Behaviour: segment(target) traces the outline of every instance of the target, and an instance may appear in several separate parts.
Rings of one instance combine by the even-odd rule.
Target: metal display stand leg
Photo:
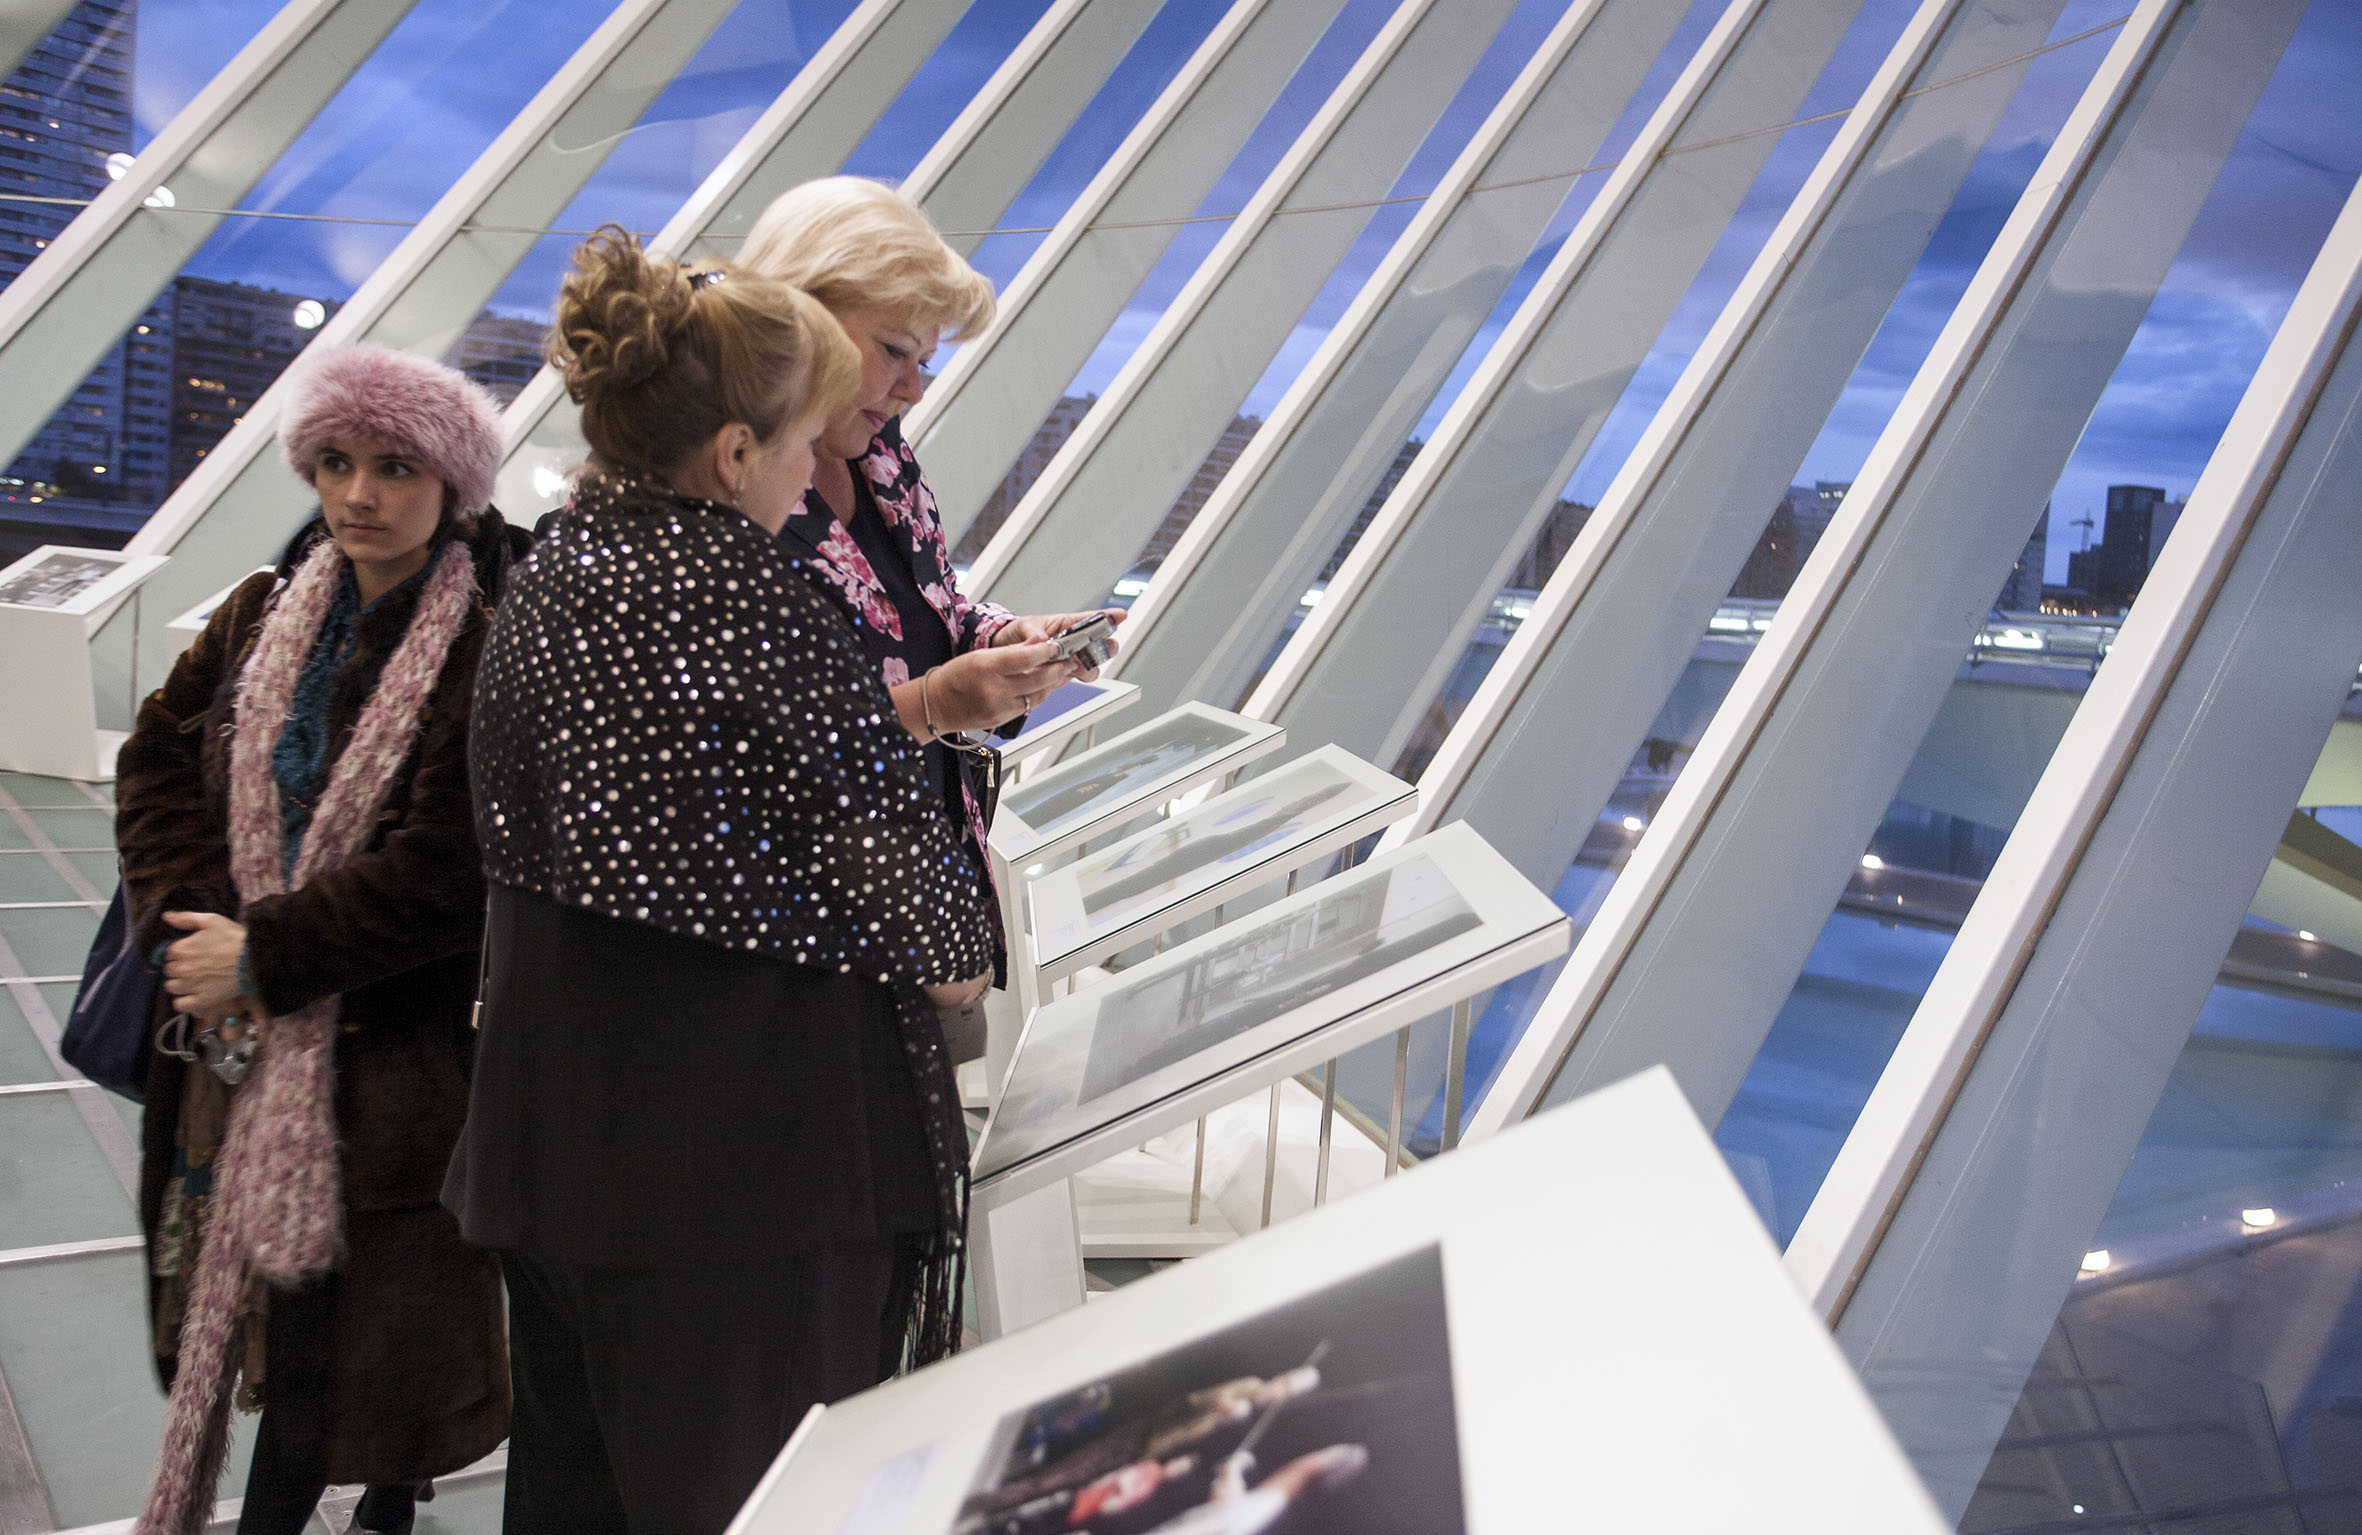
[[[1084,1304],[1084,1284],[1079,1232],[1070,1180],[1063,1180],[1002,1202],[980,1193],[970,1213],[970,1246],[980,1331],[987,1341]]]

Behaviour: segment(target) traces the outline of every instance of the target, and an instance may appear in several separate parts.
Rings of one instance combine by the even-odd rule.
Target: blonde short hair
[[[880,308],[910,323],[938,328],[947,340],[970,336],[991,323],[996,304],[990,284],[945,242],[922,210],[900,191],[862,177],[834,176],[803,183],[774,199],[756,221],[736,259],[739,267],[804,289],[833,311],[864,307]]]

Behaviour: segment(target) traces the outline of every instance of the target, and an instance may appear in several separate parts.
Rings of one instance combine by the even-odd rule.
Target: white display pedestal
[[[266,572],[274,567],[263,566],[209,596],[174,618],[165,625],[165,632],[171,641],[171,655],[176,658],[182,653],[203,633],[213,614],[234,590],[252,575]]]
[[[98,729],[90,641],[127,598],[136,602],[137,588],[168,560],[163,556],[45,544],[0,572],[0,655],[8,659],[5,702],[0,704],[0,769],[86,781],[112,778],[115,758],[127,732]]]
[[[995,1221],[1000,1210],[1051,1204],[1072,1220],[1071,1178],[1128,1149],[1207,1116],[1564,954],[1571,938],[1565,914],[1463,823],[1454,823],[1032,1013],[976,1150],[971,1221]],[[979,1328],[990,1338],[1072,1304],[1081,1266],[1080,1229],[1070,1261],[1004,1253],[989,1288],[979,1281]],[[1044,1241],[1060,1238],[1029,1214],[1019,1218]]]
[[[1200,1176],[1195,1123],[1172,1130],[1072,1176],[1083,1259],[1192,1259],[1261,1229],[1269,1110],[1268,1092],[1259,1092],[1207,1115],[1204,1167]],[[1272,1181],[1272,1224],[1314,1209],[1318,1179],[1321,1097],[1293,1078],[1281,1084],[1281,1118]],[[1333,1120],[1327,1200],[1343,1199],[1384,1179],[1385,1151],[1342,1114]],[[1190,1220],[1194,1189],[1197,1219]]]
[[[1067,1310],[1030,1328],[815,1412],[731,1524],[732,1535],[939,1535],[980,1524],[994,1493],[1143,1422],[1180,1423],[1180,1407],[1234,1382],[1256,1390],[1252,1407],[1213,1424],[1196,1416],[1194,1466],[1165,1460],[1157,1520],[1222,1500],[1207,1483],[1249,1449],[1243,1484],[1300,1496],[1279,1528],[1313,1531],[1407,1528],[1429,1535],[1539,1531],[1647,1531],[1670,1535],[1938,1535],[1947,1528],[1862,1385],[1781,1268],[1778,1251],[1669,1075],[1660,1067],[1446,1156],[1373,1190]],[[1286,1473],[1328,1444],[1350,1447],[1337,1475],[1290,1489]],[[1038,1478],[1054,1501],[1083,1476]],[[1262,1529],[1269,1517],[1198,1526]]]
[[[1022,786],[1005,789],[989,835],[988,849],[1009,947],[1009,986],[987,993],[986,1093],[989,1100],[1003,1082],[1020,1030],[1044,999],[1034,949],[1027,931],[1022,887],[1033,875],[1084,845],[1284,745],[1281,727],[1190,702],[1074,757],[1028,776]],[[1111,694],[1121,705],[1133,695]]]

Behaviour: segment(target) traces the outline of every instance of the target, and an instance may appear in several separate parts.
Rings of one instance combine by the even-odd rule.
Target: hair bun
[[[570,398],[581,404],[593,391],[631,388],[656,376],[672,361],[672,346],[689,315],[694,290],[676,261],[645,253],[629,232],[613,224],[602,226],[574,255],[574,268],[561,285],[548,359],[563,372]]]

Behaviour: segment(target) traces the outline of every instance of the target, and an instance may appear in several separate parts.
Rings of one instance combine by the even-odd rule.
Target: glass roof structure
[[[1464,821],[1575,919],[1573,954],[1481,1000],[1459,1079],[1443,1018],[1409,1032],[1410,1149],[1443,1154],[1446,1081],[1474,1139],[1652,1065],[1668,1065],[1947,1515],[1978,1532],[2221,1517],[2292,1531],[2362,1518],[2362,1201],[2362,602],[2362,8],[2336,0],[211,0],[29,0],[0,21],[0,566],[51,543],[162,557],[87,641],[98,730],[118,730],[179,653],[171,623],[270,560],[310,508],[273,453],[283,372],[311,349],[369,340],[451,360],[505,401],[501,509],[523,523],[558,503],[584,448],[540,347],[559,270],[592,227],[616,221],[678,254],[724,259],[778,191],[841,170],[903,184],[1001,292],[995,324],[952,349],[906,424],[977,596],[1034,612],[1129,604],[1116,678],[1142,689],[1134,724],[1192,700],[1285,728],[1292,754],[1335,745],[1418,786],[1419,806],[1379,847]],[[137,1110],[71,1078],[54,1045],[115,866],[105,782],[0,774],[0,1535],[95,1526],[134,1514],[156,1443],[130,1194]],[[1389,1040],[1337,1063],[1346,1109],[1382,1123],[1398,1054]],[[496,1465],[421,1514],[449,1530],[497,1525]],[[0,724],[32,708],[32,667],[0,664]],[[2239,1296],[2242,1324],[2209,1323],[2199,1293]]]

